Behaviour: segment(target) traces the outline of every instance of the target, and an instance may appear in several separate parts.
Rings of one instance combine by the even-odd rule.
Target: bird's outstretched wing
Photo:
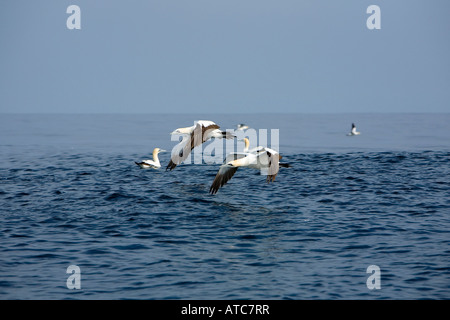
[[[166,170],[173,170],[176,166],[184,161],[188,156],[191,150],[190,147],[190,136],[185,134],[179,144],[174,147],[172,151],[171,159],[168,164],[166,168]]]
[[[166,170],[172,170],[178,165],[184,162],[193,149],[208,140],[208,133],[213,130],[221,128],[218,125],[211,121],[198,121],[190,135],[186,135],[177,147],[175,147],[172,153],[171,159],[167,165]]]
[[[208,121],[204,121],[200,122],[201,121],[197,122],[195,127],[191,134],[190,140],[191,144],[191,150],[205,142],[209,139],[209,133],[213,130],[221,128],[216,124],[212,122]]]
[[[225,164],[221,166],[217,174],[216,175],[214,180],[210,188],[210,193],[212,194],[216,194],[218,190],[230,180],[236,172],[238,168],[238,167],[229,166]]]

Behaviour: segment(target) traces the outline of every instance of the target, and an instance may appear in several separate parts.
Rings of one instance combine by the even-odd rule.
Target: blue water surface
[[[4,115],[0,115],[0,299],[450,299],[450,114],[268,115]],[[170,150],[177,142],[171,140],[169,133],[179,127],[189,126],[201,118],[215,121],[224,129],[232,129],[242,121],[257,129],[279,129],[279,148],[285,162],[291,163],[292,168],[281,168],[275,182],[270,184],[256,171],[242,168],[215,196],[208,193],[220,164],[182,164],[172,171],[140,169],[133,161],[149,158],[154,147]],[[78,265],[81,271],[81,289],[69,290],[66,285],[69,265]],[[367,267],[379,265],[381,289],[367,288]],[[353,137],[346,136],[353,121],[362,135]],[[169,162],[170,153],[162,153],[160,157],[163,167]]]

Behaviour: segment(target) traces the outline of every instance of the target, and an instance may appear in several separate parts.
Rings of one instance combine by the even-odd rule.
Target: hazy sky
[[[321,112],[450,112],[450,0],[341,0],[115,0],[1,0],[0,5],[0,113],[143,113],[166,112],[188,113]],[[366,25],[368,6],[373,4],[381,7],[381,30],[369,30]],[[81,10],[81,30],[69,30],[66,25],[68,5],[78,5]]]

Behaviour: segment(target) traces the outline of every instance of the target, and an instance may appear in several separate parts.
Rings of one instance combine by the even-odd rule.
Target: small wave
[[[129,244],[131,245],[114,246],[112,247],[118,250],[128,251],[141,250],[148,249],[148,247],[144,245],[140,244]]]
[[[101,248],[94,248],[85,250],[84,253],[90,255],[99,255],[110,254],[111,252],[108,248],[104,248],[100,247]]]
[[[105,200],[109,201],[116,200],[126,199],[135,198],[135,196],[133,195],[129,195],[124,193],[118,192],[114,192],[105,197]]]

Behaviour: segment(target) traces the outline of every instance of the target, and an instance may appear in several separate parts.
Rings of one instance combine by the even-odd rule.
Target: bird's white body
[[[351,132],[351,135],[358,135],[361,133],[357,131],[356,132],[356,128],[353,128]]]
[[[142,160],[140,163],[136,162],[137,165],[144,169],[152,168],[155,169],[159,169],[161,166],[158,155],[160,152],[164,152],[166,151],[159,148],[155,148],[153,151],[153,160]]]
[[[159,161],[147,160],[143,160],[139,163],[137,163],[141,168],[146,169],[151,168],[155,169],[159,169],[161,166],[160,162]]]
[[[356,131],[356,127],[355,124],[352,124],[352,128],[350,133],[346,134],[349,136],[360,135],[360,132]]]

